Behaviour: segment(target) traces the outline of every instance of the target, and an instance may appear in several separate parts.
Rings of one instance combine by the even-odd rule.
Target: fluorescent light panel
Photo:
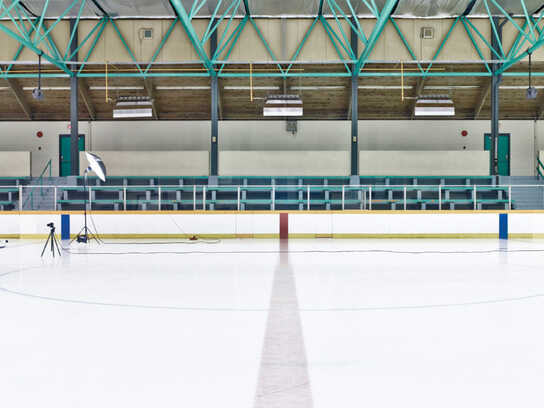
[[[279,99],[269,99],[271,100],[267,100],[266,103],[268,105],[281,105],[285,104],[302,105],[302,102],[299,98],[299,100]]]
[[[345,89],[345,86],[293,86],[289,89],[296,90],[308,91],[317,90],[338,90]]]
[[[146,109],[113,109],[113,119],[132,118],[148,118],[153,116],[151,107]]]
[[[209,90],[211,86],[156,86],[155,89],[158,90]]]
[[[303,116],[303,107],[263,107],[263,115],[271,117],[284,116]]]
[[[88,89],[92,90],[103,91],[107,90],[105,89],[112,90],[142,90],[145,88],[142,86],[120,86],[114,87],[108,86],[107,88],[104,86],[92,86]]]
[[[222,89],[227,90],[251,90],[249,89],[258,90],[278,90],[281,88],[278,86],[256,86],[252,87],[246,86],[226,86]]]
[[[152,106],[152,102],[150,101],[120,101],[122,102],[117,102],[116,106]]]
[[[424,106],[416,106],[414,112],[415,116],[455,116],[455,107],[446,107]]]
[[[453,101],[450,99],[418,99],[417,102],[419,104],[452,104],[453,106]]]
[[[388,85],[386,86],[366,85],[361,85],[357,87],[359,88],[357,89],[375,90],[388,89],[392,89],[399,90],[404,88],[405,89],[411,89],[414,87],[409,85],[407,86],[396,86],[398,85],[392,86]]]

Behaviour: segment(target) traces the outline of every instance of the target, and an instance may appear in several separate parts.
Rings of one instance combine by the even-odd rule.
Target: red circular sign
[[[38,131],[36,135],[37,135],[38,138],[42,138],[43,137],[43,133],[42,131]]]
[[[461,132],[462,137],[463,136],[464,137],[468,136],[468,131],[464,130]]]

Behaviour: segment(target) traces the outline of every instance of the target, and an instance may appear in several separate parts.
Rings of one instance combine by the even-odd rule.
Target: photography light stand
[[[88,227],[87,218],[88,183],[88,173],[92,170],[103,183],[106,179],[106,169],[104,164],[100,157],[92,153],[86,152],[85,154],[89,165],[84,172],[84,193],[85,197],[84,204],[84,226],[77,235],[70,243],[71,243],[75,240],[79,243],[88,243],[90,239],[95,239],[98,243],[102,243],[102,240]]]
[[[61,256],[61,252],[60,251],[58,242],[55,235],[55,231],[56,229],[53,222],[50,223],[46,225],[50,228],[50,232],[42,251],[41,256],[42,258],[44,254],[47,248],[49,244],[50,248],[53,258],[55,257],[55,247],[60,257]]]
[[[77,235],[71,242],[76,241],[79,243],[87,243],[94,238],[99,244],[103,243],[101,239],[97,235],[97,234],[88,227],[87,218],[88,185],[87,182],[88,176],[88,172],[92,170],[89,166],[84,173],[84,191],[85,195],[84,208],[84,225],[80,231]]]

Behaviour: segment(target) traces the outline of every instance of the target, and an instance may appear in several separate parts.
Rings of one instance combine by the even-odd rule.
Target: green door
[[[58,175],[62,177],[71,175],[71,162],[70,135],[59,135],[59,168],[60,170]],[[85,151],[85,135],[79,135],[79,151]]]
[[[499,134],[497,145],[498,153],[497,152],[498,162],[498,175],[505,176],[510,176],[510,134]],[[484,148],[486,151],[490,151],[491,145],[491,134],[485,134],[484,143]],[[491,169],[492,163],[490,159],[490,175],[491,173]]]

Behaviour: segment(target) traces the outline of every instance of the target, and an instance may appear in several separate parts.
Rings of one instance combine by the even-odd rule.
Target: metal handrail
[[[44,176],[46,173],[48,169],[49,171],[49,178],[53,177],[52,176],[52,159],[49,159],[49,160],[44,168],[40,174],[40,176],[38,176],[39,186],[25,186],[25,188],[28,187],[36,187],[40,188],[40,194],[43,198],[44,193],[43,190],[43,184]],[[23,206],[23,209],[30,200],[31,209],[34,210],[34,190],[31,190],[31,191],[27,198],[23,203],[22,208]]]
[[[49,178],[53,177],[52,176],[52,161],[50,158],[45,167],[42,171],[38,179],[40,182],[41,190],[40,192],[42,197],[44,195],[43,191],[43,187],[44,175],[49,169]]]
[[[542,171],[541,170],[541,169],[544,170],[544,165],[541,161],[539,157],[537,157],[537,169],[536,167],[537,172],[541,179],[544,179],[544,176]]]
[[[127,195],[132,189],[160,192],[160,198],[151,200],[154,204],[160,202],[160,207],[162,211],[170,200],[163,194],[181,189],[192,196],[191,202],[193,209],[213,210],[216,200],[211,198],[211,192],[216,188],[235,195],[232,199],[224,198],[234,202],[233,206],[241,210],[245,209],[247,204],[251,204],[253,198],[246,199],[241,192],[254,189],[272,191],[270,209],[277,209],[278,205],[282,205],[280,193],[297,191],[303,194],[294,199],[306,210],[318,208],[322,205],[338,206],[343,209],[358,208],[372,210],[375,205],[395,203],[400,208],[406,209],[416,201],[432,205],[438,205],[439,210],[445,209],[443,205],[460,200],[476,209],[486,202],[481,197],[482,192],[497,190],[502,191],[496,199],[505,205],[505,209],[511,209],[513,204],[512,193],[512,188],[544,188],[544,183],[536,185],[509,184],[499,185],[469,185],[465,184],[449,185],[272,185],[237,186],[214,186],[202,185],[182,186],[178,185],[144,186],[89,186],[89,193],[99,191],[112,191],[122,192],[122,209],[127,210],[127,205],[131,205],[140,200],[131,201]],[[76,185],[64,186],[53,186],[47,186],[54,189],[55,209],[62,197],[59,193],[63,191],[77,190],[84,191],[84,187]],[[34,209],[34,196],[39,185],[21,186],[21,190],[28,188],[31,190],[23,205],[31,204],[31,209]],[[416,191],[438,193],[438,199],[434,197],[425,199],[420,196],[409,198],[408,192]],[[309,194],[317,191],[322,192],[328,191],[338,196],[334,197],[327,195],[312,199]],[[456,191],[467,193],[466,198],[454,198],[450,200],[449,194]],[[388,192],[385,197],[378,198],[377,193]],[[94,200],[92,193],[88,198],[91,204]],[[256,198],[256,204],[264,204]],[[220,198],[216,204],[224,204]]]
[[[162,196],[165,192],[170,191],[183,190],[192,195],[192,208],[197,210],[197,204],[202,210],[206,210],[209,204],[213,205],[216,201],[210,198],[207,193],[216,189],[236,194],[236,208],[241,209],[245,208],[245,203],[250,204],[251,200],[246,200],[241,197],[241,190],[264,189],[272,191],[271,198],[271,209],[276,209],[278,204],[278,193],[283,191],[287,192],[298,191],[303,193],[297,200],[304,203],[303,208],[308,209],[317,204],[311,199],[310,194],[317,189],[321,191],[327,190],[342,195],[337,199],[325,199],[326,204],[341,205],[342,210],[353,206],[359,206],[363,209],[372,210],[374,204],[395,203],[405,209],[414,200],[408,198],[408,192],[419,191],[438,192],[438,199],[416,199],[420,201],[437,202],[439,210],[443,209],[443,203],[449,201],[448,190],[466,191],[470,196],[466,199],[476,210],[481,202],[477,193],[488,190],[499,190],[506,191],[509,196],[499,199],[508,201],[508,208],[512,208],[511,185],[474,185],[458,184],[456,185],[264,185],[242,186],[219,186],[197,185],[188,186],[172,185],[163,185],[159,186],[147,185],[123,186],[90,186],[88,191],[122,191],[123,209],[127,210],[127,194],[131,189],[157,191],[160,195],[156,201],[162,210],[168,199]],[[376,192],[382,192],[392,190],[402,194],[401,198],[395,199],[391,196],[384,198],[376,198]],[[60,197],[57,190],[84,190],[83,186],[74,185],[70,186],[51,186],[55,191],[55,197]],[[539,187],[534,185],[514,185],[519,188],[525,187],[532,188]],[[356,194],[357,198],[350,198],[347,194]],[[40,188],[40,186],[25,186],[25,188]],[[89,195],[89,202],[93,201],[92,193]],[[33,190],[28,199],[33,200]],[[320,197],[318,201],[324,201]],[[466,200],[462,198],[458,200]]]

